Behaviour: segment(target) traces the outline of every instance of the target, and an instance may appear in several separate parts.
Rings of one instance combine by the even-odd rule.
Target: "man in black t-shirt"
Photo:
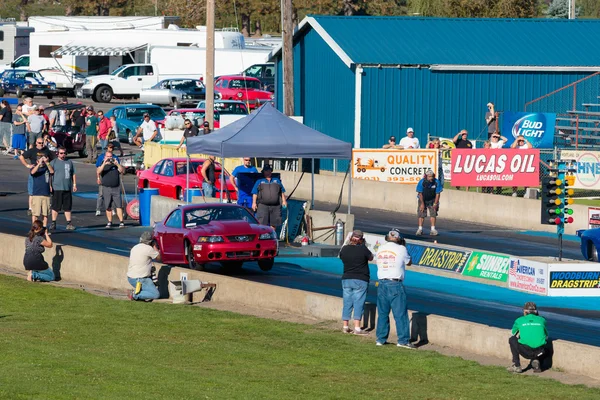
[[[35,167],[41,157],[45,157],[48,159],[48,163],[53,160],[56,156],[54,152],[50,151],[46,146],[45,148],[43,139],[40,137],[35,140],[35,146],[21,154],[19,157],[20,162],[29,170]],[[32,199],[33,181],[31,175],[29,175],[28,180],[28,186],[29,202],[28,215],[33,215],[31,214],[32,206]]]
[[[343,299],[343,307],[342,316],[344,333],[353,333],[359,335],[369,334],[361,329],[361,322],[363,314],[370,277],[368,262],[373,260],[373,255],[366,246],[362,232],[358,230],[353,231],[348,244],[342,247],[339,256],[344,265],[344,272],[342,277]],[[349,321],[353,310],[354,312],[354,331],[349,326]]]
[[[119,227],[123,229],[124,225],[121,191],[121,175],[126,171],[120,164],[117,158],[113,157],[113,154],[108,148],[104,155],[104,159],[102,163],[97,169],[97,175],[101,181],[102,189],[102,194],[106,211],[106,215],[108,222],[105,228],[110,229],[112,225],[113,208],[116,208],[116,212],[120,223]]]
[[[185,140],[187,147],[187,140],[188,138],[198,136],[199,131],[197,127],[192,123],[190,119],[185,119],[184,123],[185,127],[183,134],[183,135],[177,148],[178,151],[182,146]]]
[[[470,140],[468,140],[468,134],[467,130],[463,129],[453,138],[453,141],[457,149],[458,148],[467,148],[471,149],[472,148],[472,144]]]

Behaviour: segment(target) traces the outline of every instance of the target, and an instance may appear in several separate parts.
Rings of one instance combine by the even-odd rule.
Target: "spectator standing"
[[[97,146],[96,146],[98,135],[99,127],[99,123],[98,119],[94,113],[94,110],[92,106],[88,106],[86,112],[87,110],[87,115],[85,118],[85,129],[86,141],[87,163],[94,163],[97,158]]]
[[[34,106],[32,97],[26,97],[23,102],[23,106],[22,110],[24,115],[28,117],[33,114],[37,114],[37,109],[34,110]]]
[[[44,106],[40,105],[38,108],[39,114],[43,117],[45,121],[43,133],[48,133],[50,129],[50,121],[48,115],[45,114],[45,110]]]
[[[60,110],[58,113],[58,125],[63,126],[67,126],[69,121],[69,115],[67,115],[67,111],[65,110]],[[65,105],[68,104],[68,99],[64,96],[61,101],[61,105]]]
[[[428,170],[425,177],[418,182],[416,190],[418,194],[418,220],[419,226],[416,235],[419,236],[423,234],[423,223],[428,211],[431,225],[430,235],[433,236],[439,235],[435,227],[436,218],[438,214],[440,197],[443,188],[439,180],[435,178],[435,174],[432,170]]]
[[[343,246],[340,252],[339,256],[342,261],[344,266],[344,270],[342,278],[343,298],[343,309],[342,314],[343,326],[342,331],[345,333],[353,333],[359,335],[365,335],[369,333],[361,329],[361,325],[370,277],[368,262],[373,260],[373,255],[370,250],[366,247],[363,233],[359,230],[353,231],[348,244]],[[349,328],[349,321],[354,311],[354,329]]]
[[[96,216],[100,216],[104,207],[104,199],[102,191],[102,184],[100,176],[97,176],[98,192],[97,202],[96,207]],[[111,142],[107,146],[107,152],[112,153],[115,160],[120,163],[120,159],[114,155],[114,146]],[[100,154],[96,162],[96,168],[100,167],[103,164],[106,152],[101,154]]]
[[[44,229],[41,221],[37,220],[32,223],[32,226],[25,241],[25,252],[23,262],[26,271],[28,271],[27,276],[27,281],[41,281],[46,282],[53,281],[55,278],[54,274],[52,270],[44,259],[43,255],[45,248],[52,248],[53,244],[48,232]]]
[[[389,142],[381,147],[384,149],[391,149],[396,148],[399,146],[396,144],[396,140],[395,136],[391,136],[388,141]]]
[[[2,100],[0,103],[0,122],[8,123],[12,123],[12,110],[7,100]]]
[[[399,146],[404,149],[418,149],[420,148],[420,144],[418,139],[414,137],[414,131],[410,126],[407,130],[407,136],[406,136],[400,140]]]
[[[13,149],[12,142],[11,126],[8,124],[12,124],[12,110],[10,106],[6,100],[2,100],[0,103],[0,125],[3,125],[1,130],[4,131],[3,140],[2,144],[5,148],[4,155],[9,155]]]
[[[83,106],[82,108],[78,108],[71,111],[69,119],[71,122],[71,126],[75,127],[76,132],[80,132],[82,130],[86,123],[86,118],[87,112],[86,110]],[[80,104],[82,103],[77,103]]]
[[[499,133],[497,132],[496,132],[491,135],[489,142],[490,140],[490,148],[495,149],[499,149],[503,147],[506,143],[507,142],[507,138],[506,138]]]
[[[57,110],[54,109],[53,108],[48,116],[49,122],[49,130],[50,130],[54,131],[55,127],[60,126],[59,113]],[[49,103],[49,108],[54,107],[57,105],[53,101]]]
[[[524,136],[520,135],[519,135],[511,145],[510,147],[513,149],[529,149],[533,148],[533,146]],[[512,192],[512,197],[517,197],[518,195],[517,191],[519,187],[512,187],[513,193]],[[523,188],[526,192],[527,188],[527,187]]]
[[[27,130],[28,125],[27,118],[23,115],[22,110],[22,104],[19,104],[12,118],[13,124],[13,128],[12,147],[14,150],[14,159],[18,159],[19,154],[27,149]]]
[[[531,360],[531,367],[535,373],[541,373],[541,363],[547,354],[547,345],[548,333],[545,318],[539,316],[536,304],[532,302],[527,302],[524,306],[523,315],[515,320],[512,330],[512,335],[509,340],[510,349],[512,354],[512,365],[506,369],[514,373],[523,373],[520,363],[520,355],[525,358]]]
[[[439,138],[435,139],[429,143],[428,148],[438,150],[438,179],[440,182],[442,188],[443,188],[444,182],[443,159],[443,153],[444,149],[441,148],[441,142]]]
[[[215,193],[215,184],[216,180],[215,165],[215,156],[209,156],[204,162],[201,170],[201,174],[203,178],[202,187],[204,197],[214,197]]]
[[[203,135],[210,134],[212,131],[210,127],[210,123],[207,121],[206,120],[203,124]]]
[[[127,276],[128,281],[134,289],[128,293],[129,300],[151,300],[160,298],[160,294],[151,277],[153,265],[152,261],[161,257],[157,246],[153,239],[151,232],[146,231],[141,234],[140,243],[136,245],[131,249],[130,254]]]
[[[72,205],[72,192],[77,192],[76,175],[74,163],[66,158],[67,152],[64,147],[59,147],[58,152],[58,158],[54,159],[50,163],[54,171],[52,178],[52,222],[50,228],[51,231],[56,230],[56,221],[60,211],[64,211],[67,224],[66,230],[76,230],[72,223],[71,213]]]
[[[262,173],[264,177],[256,181],[252,190],[253,199],[252,208],[256,213],[257,218],[260,224],[270,226],[274,229],[282,224],[281,215],[282,206],[287,209],[287,201],[285,197],[285,190],[279,178],[272,177],[272,167],[268,164],[263,167]]]
[[[97,112],[98,124],[99,128],[98,129],[98,139],[100,146],[101,152],[104,152],[107,146],[108,142],[108,136],[110,132],[112,125],[110,120],[104,116],[104,112],[100,110]]]
[[[29,137],[29,148],[33,148],[37,138],[41,138],[46,126],[46,121],[42,114],[37,106],[33,106],[31,110],[32,114],[28,115]]]
[[[188,138],[198,136],[199,132],[198,128],[192,123],[190,119],[185,119],[184,124],[185,128],[183,134],[183,135],[177,148],[178,151],[183,145],[185,141],[187,147],[187,140]]]
[[[38,162],[38,158],[43,156],[51,160],[55,158],[55,154],[46,147],[45,148],[43,140],[44,139],[40,138],[35,140],[35,148],[26,151],[22,153],[19,157],[20,162],[27,168],[31,171]],[[33,177],[29,173],[28,182],[29,206],[28,211],[28,215],[32,215],[32,201],[33,181]]]
[[[495,110],[494,104],[490,102],[487,105],[488,110],[485,115],[485,118],[488,129],[488,139],[490,139],[494,133],[496,133],[499,131],[498,126],[498,114]]]
[[[43,218],[44,227],[47,227],[48,220],[48,216],[50,212],[51,176],[54,172],[48,157],[41,155],[37,160],[37,162],[30,172],[33,180],[32,187],[32,198],[31,202],[32,214],[32,223],[41,218]]]
[[[375,345],[380,346],[387,344],[390,327],[389,315],[391,310],[394,317],[398,339],[397,346],[409,349],[417,348],[410,342],[409,323],[405,290],[403,284],[405,276],[405,267],[411,265],[411,260],[405,245],[405,241],[399,229],[394,228],[385,236],[386,243],[379,247],[376,257],[378,282],[377,297],[377,310],[378,316],[376,330],[377,341]]]
[[[122,149],[121,144],[119,139],[118,126],[116,119],[114,115],[110,117],[111,127],[108,135],[108,139],[107,148],[112,145],[113,150],[117,148],[119,149],[120,153],[120,157],[123,157],[124,154]]]
[[[252,193],[253,185],[247,180],[240,181],[238,177],[242,173],[258,173],[257,169],[251,165],[251,159],[248,157],[243,157],[243,165],[236,167],[233,171],[230,177],[230,181],[234,187],[234,188],[237,193],[237,204],[250,209],[252,206]]]
[[[144,120],[138,129],[137,133],[133,140],[138,147],[142,147],[143,143],[149,141],[153,141],[156,137],[158,133],[157,127],[155,122],[151,119],[149,114],[145,112],[144,116]]]
[[[453,139],[453,141],[457,149],[458,148],[466,148],[470,149],[472,148],[472,144],[470,140],[468,140],[468,131],[464,129],[463,128]]]
[[[120,223],[119,228],[123,228],[124,226],[122,202],[120,182],[121,176],[125,170],[120,164],[117,158],[113,157],[113,153],[107,149],[101,164],[97,169],[97,174],[102,187],[102,195],[106,211],[106,215],[108,222],[105,229],[110,229],[112,226],[113,209],[115,209]]]

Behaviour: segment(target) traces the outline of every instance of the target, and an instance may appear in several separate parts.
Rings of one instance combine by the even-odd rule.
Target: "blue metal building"
[[[294,36],[294,92],[295,114],[304,116],[304,124],[338,139],[353,142],[355,147],[380,148],[392,134],[401,139],[410,126],[424,146],[429,134],[452,138],[460,129],[468,129],[471,138],[487,139],[485,119],[486,103],[493,102],[500,111],[523,111],[525,103],[600,71],[600,20],[504,19],[455,19],[400,17],[356,17],[312,16],[303,20]],[[533,111],[564,112],[583,102],[596,102],[598,93],[597,80],[589,80],[596,83],[582,86],[574,99],[563,96],[548,97],[543,103],[543,108]],[[282,55],[280,47],[271,54],[276,66],[276,98],[278,109],[283,110],[282,69]],[[332,169],[331,161],[322,160],[321,168]]]

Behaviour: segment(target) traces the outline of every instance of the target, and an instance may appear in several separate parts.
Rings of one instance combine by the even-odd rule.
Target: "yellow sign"
[[[438,150],[432,149],[409,149],[405,150],[395,149],[353,149],[353,158],[352,177],[355,179],[361,179],[395,183],[416,184],[423,178],[427,170],[432,169],[437,175],[438,167]]]

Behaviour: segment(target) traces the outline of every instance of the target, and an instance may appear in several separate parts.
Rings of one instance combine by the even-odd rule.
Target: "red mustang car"
[[[186,108],[184,109],[174,109],[168,112],[166,116],[176,116],[181,115],[185,119],[189,119],[193,122],[198,119],[202,121],[197,124],[200,130],[202,129],[202,124],[205,120],[205,110],[198,108]],[[214,129],[220,129],[220,114],[216,109],[214,112]]]
[[[240,76],[220,76],[215,83],[215,90],[218,90],[221,94],[223,100],[238,100],[243,101],[248,104],[249,108],[253,109],[258,107],[264,103],[271,101],[273,98],[273,94],[267,91],[261,90],[262,84],[260,80],[256,78]]]
[[[172,265],[187,264],[191,269],[202,270],[205,264],[211,262],[220,262],[223,267],[230,269],[240,269],[244,262],[257,261],[260,268],[264,271],[268,271],[273,267],[274,259],[278,252],[278,243],[276,234],[271,227],[260,225],[253,215],[243,207],[235,204],[198,204],[180,206],[172,211],[162,222],[155,225],[153,235],[158,245],[163,263]]]
[[[159,194],[162,196],[183,200],[186,186],[186,180],[187,162],[185,158],[166,158],[158,162],[153,166],[143,171],[138,171],[138,188],[154,188],[159,189]],[[201,173],[201,169],[205,159],[190,159],[189,188],[202,188],[203,179]],[[224,197],[233,200],[237,200],[237,194],[229,180],[229,175],[226,171],[225,180],[227,185],[224,189]],[[221,165],[215,162],[215,176],[216,180],[215,184],[216,188],[215,196],[220,199],[221,187],[221,183],[220,179],[221,171]]]

